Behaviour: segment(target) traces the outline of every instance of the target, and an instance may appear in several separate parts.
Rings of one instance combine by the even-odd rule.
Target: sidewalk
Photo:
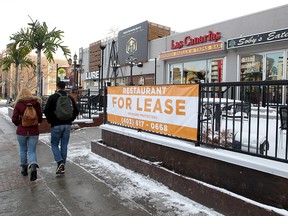
[[[16,140],[15,132],[15,128],[9,119],[0,113],[0,216],[20,215],[25,216],[35,215],[39,216],[46,215],[52,216],[56,215],[95,216],[110,216],[114,215],[121,216],[167,215],[171,216],[178,215],[184,216],[197,215],[201,216],[210,215],[222,215],[178,194],[170,190],[159,183],[124,168],[91,152],[91,140],[97,140],[102,136],[99,127],[83,128],[79,129],[72,132],[69,144],[68,160],[66,166],[66,171],[65,175],[55,176],[56,165],[49,145],[50,134],[41,134],[39,144],[37,148],[37,155],[40,168],[38,171],[38,179],[34,182],[30,182],[29,177],[23,177],[20,173],[18,144]]]
[[[23,216],[38,215],[106,215],[150,215],[149,213],[129,200],[121,199],[103,182],[90,174],[72,162],[68,161],[66,169],[66,175],[56,176],[55,173],[56,166],[51,153],[50,147],[43,143],[39,143],[37,151],[40,168],[38,171],[38,179],[34,182],[30,182],[29,177],[22,177],[20,173],[18,146],[15,137],[15,130],[13,126],[8,124],[5,120],[1,119],[0,142],[0,205],[0,215],[19,215]]]

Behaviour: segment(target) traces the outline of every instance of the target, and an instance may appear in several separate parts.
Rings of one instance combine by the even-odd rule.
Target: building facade
[[[94,52],[97,57],[97,66],[92,70],[88,69],[83,77],[86,88],[92,88],[97,89],[101,83],[101,73],[103,73],[103,81],[115,86],[115,76],[116,78],[116,85],[136,85],[185,84],[197,82],[228,82],[274,80],[287,79],[288,35],[288,21],[286,18],[288,14],[288,4],[280,7],[274,8],[249,15],[233,19],[185,32],[179,33],[172,33],[168,27],[162,26],[153,29],[148,21],[144,22],[120,31],[117,38],[97,42],[99,46]],[[90,52],[90,61],[84,59],[83,65],[91,63],[91,49]],[[112,48],[114,41],[116,45],[116,56]],[[139,61],[143,62],[143,67],[136,67]],[[105,49],[101,53],[100,45],[104,45]],[[135,60],[132,65],[130,56]]]
[[[156,46],[167,47],[160,54],[159,59],[164,62],[164,69],[160,83],[180,84],[185,83],[190,83],[199,81],[204,82],[250,81],[263,80],[278,80],[287,78],[288,25],[286,17],[288,13],[288,5],[268,10],[242,17],[211,25],[201,28],[178,34],[165,38],[165,46],[160,42]]]

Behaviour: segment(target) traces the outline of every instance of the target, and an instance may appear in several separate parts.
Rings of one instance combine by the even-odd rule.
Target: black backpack
[[[63,95],[58,92],[56,93],[59,94],[59,98],[57,99],[56,106],[56,111],[55,109],[54,113],[59,120],[63,120],[64,121],[69,120],[73,118],[73,105],[71,99],[68,95]]]

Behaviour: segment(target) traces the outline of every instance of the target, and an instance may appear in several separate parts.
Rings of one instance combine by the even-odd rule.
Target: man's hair
[[[57,83],[57,87],[61,89],[65,89],[65,82],[64,81],[60,81]]]

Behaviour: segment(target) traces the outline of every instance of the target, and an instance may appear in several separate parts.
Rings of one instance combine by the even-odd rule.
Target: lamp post
[[[137,59],[138,58],[135,58],[131,55],[126,62],[126,64],[130,66],[130,84],[131,86],[134,85],[133,80],[133,68],[136,64],[137,66],[138,67],[143,67],[143,63],[142,62],[138,62]]]
[[[79,78],[79,82],[77,81],[79,83],[78,88],[81,89],[82,89],[81,82],[81,76],[83,71],[82,70],[82,60],[81,59],[79,60],[80,68],[79,73],[80,71]]]
[[[60,80],[58,72],[59,68],[58,69],[58,64],[56,64],[56,86],[57,84]]]
[[[73,59],[74,74],[73,79],[74,83],[73,81],[73,90],[71,91],[78,91],[79,84],[78,81],[78,73],[79,67],[80,69],[82,65],[82,61],[81,58],[78,62],[78,65],[77,62],[77,56],[78,55],[74,54]],[[72,60],[70,57],[68,60],[68,64],[71,65],[72,65]]]
[[[114,86],[116,86],[116,82],[117,83],[116,81],[117,75],[116,71],[117,73],[117,69],[120,67],[119,63],[118,65],[114,59],[112,66],[111,66],[113,70],[114,78]]]
[[[103,90],[104,84],[104,77],[103,72],[104,66],[103,68],[104,60],[104,50],[106,47],[106,45],[102,45],[101,43],[100,47],[101,51],[101,90]]]
[[[100,88],[101,90],[100,86],[101,80],[100,74],[101,68],[101,64],[98,65],[98,71],[99,69],[98,74],[98,94],[100,94]]]

